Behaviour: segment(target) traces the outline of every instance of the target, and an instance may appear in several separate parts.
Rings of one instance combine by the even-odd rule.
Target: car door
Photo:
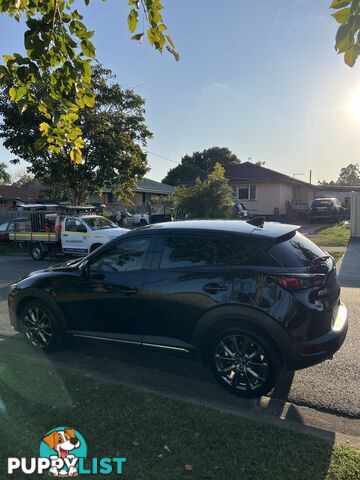
[[[140,343],[142,334],[138,320],[139,316],[146,314],[143,309],[142,300],[142,288],[152,260],[154,244],[156,243],[156,237],[150,236],[142,236],[125,239],[112,244],[101,250],[99,254],[90,259],[73,285],[68,285],[68,295],[71,299],[70,303],[63,301],[63,309],[67,310],[67,315],[70,329],[78,336],[87,336],[131,342]],[[72,287],[77,290],[75,294],[71,293]]]
[[[88,229],[81,220],[75,217],[67,217],[65,221],[64,229],[61,236],[62,242],[62,249],[64,253],[88,253],[88,242],[89,238],[88,233]]]
[[[156,258],[144,284],[143,295],[144,315],[139,319],[144,336],[143,341],[144,345],[161,344],[170,348],[181,348],[189,342],[196,322],[210,309],[229,300],[232,288],[232,277],[216,265],[216,242],[213,237],[201,234],[195,235],[164,235]]]

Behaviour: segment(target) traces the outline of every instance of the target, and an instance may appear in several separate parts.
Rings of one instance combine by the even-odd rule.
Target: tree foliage
[[[76,163],[71,160],[69,154],[70,146],[63,148],[60,152],[49,150],[43,142],[37,125],[43,121],[43,117],[33,105],[21,114],[16,106],[9,99],[5,91],[0,96],[0,114],[3,118],[0,128],[0,138],[4,139],[4,146],[16,156],[12,163],[16,163],[21,159],[29,163],[28,172],[34,175],[46,185],[56,190],[58,194],[66,194],[76,205],[84,200],[88,194],[98,193],[104,185],[123,198],[130,196],[138,178],[143,176],[147,170],[147,159],[143,149],[151,135],[144,121],[144,100],[132,90],[124,90],[115,82],[110,70],[97,66],[92,73],[94,90],[96,94],[96,100],[93,109],[82,109],[79,115],[79,121],[83,134],[83,163]]]
[[[185,180],[194,179],[197,177],[203,178],[212,171],[218,162],[225,169],[230,166],[240,164],[240,159],[227,148],[215,146],[211,148],[203,150],[202,152],[195,152],[190,155],[185,155],[181,160],[181,164],[169,170],[162,182],[171,185],[176,185],[180,182]]]
[[[350,164],[347,166],[341,169],[338,179],[336,182],[337,185],[360,185],[360,173],[359,164],[357,163],[355,164]]]
[[[8,172],[7,171],[7,166],[5,163],[1,162],[0,163],[0,183],[10,183],[11,178]]]
[[[218,163],[216,163],[212,172],[208,174],[207,178],[203,182],[198,178],[193,186],[177,186],[174,196],[174,203],[179,216],[186,216],[189,218],[229,218],[231,214],[231,209],[233,205],[233,201],[232,190],[224,176],[224,168]]]
[[[79,120],[82,109],[94,107],[95,93],[91,78],[91,63],[95,56],[95,48],[91,40],[94,32],[88,30],[79,11],[73,7],[74,0],[0,0],[0,13],[7,14],[17,21],[25,18],[27,30],[24,35],[25,56],[18,53],[3,55],[4,65],[0,65],[0,84],[6,85],[10,100],[18,105],[19,111],[23,113],[29,107],[36,108],[43,121],[39,125],[42,145],[47,147],[51,152],[59,154],[65,146],[73,162],[81,163],[84,144],[83,134]],[[163,7],[160,0],[129,0],[128,27],[134,40],[140,41],[145,34],[151,45],[161,53],[165,47],[177,60],[178,56],[163,20],[162,11]],[[140,14],[144,14],[145,31],[138,30]],[[84,0],[86,6],[91,0]]]
[[[336,11],[332,15],[339,24],[340,24],[336,35],[336,39],[335,48],[338,53],[344,55],[344,61],[348,66],[353,67],[360,53],[360,0],[333,0],[330,7]]]

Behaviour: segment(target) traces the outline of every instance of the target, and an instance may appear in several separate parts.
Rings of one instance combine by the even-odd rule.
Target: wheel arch
[[[29,302],[38,300],[44,303],[47,307],[51,309],[59,322],[64,331],[67,331],[68,329],[67,323],[62,311],[56,303],[49,295],[44,292],[39,291],[35,289],[27,289],[24,293],[19,295],[16,305],[15,309],[17,326],[20,332],[22,329],[22,327],[20,319],[20,315],[22,310],[25,306]]]
[[[89,253],[91,253],[97,249],[104,245],[103,243],[95,242],[91,244],[89,248]]]
[[[291,340],[287,334],[279,324],[267,314],[254,308],[243,306],[234,306],[231,305],[227,306],[216,307],[201,318],[194,330],[191,343],[195,346],[200,353],[202,361],[207,364],[207,344],[206,340],[219,329],[224,328],[228,325],[236,325],[237,322],[242,325],[246,325],[259,330],[267,336],[275,345],[278,349],[282,357],[286,360],[288,351],[291,347]]]

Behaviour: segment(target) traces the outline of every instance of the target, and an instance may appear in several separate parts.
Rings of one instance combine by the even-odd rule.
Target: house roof
[[[225,171],[225,176],[229,181],[254,182],[277,181],[283,181],[299,185],[314,187],[316,186],[287,175],[250,162],[244,162],[240,164],[228,167]],[[178,182],[183,185],[192,185],[196,180],[193,178]],[[205,176],[199,177],[204,180]]]
[[[169,185],[152,180],[148,178],[143,178],[142,180],[138,181],[137,186],[134,191],[140,192],[144,192],[164,194],[170,194],[174,193],[174,187]]]
[[[133,190],[136,192],[145,192],[163,194],[173,194],[175,189],[174,187],[169,185],[152,180],[148,178],[143,178],[137,182],[137,187]],[[110,192],[112,189],[105,187],[101,190],[104,192]]]
[[[32,201],[38,199],[39,193],[24,188],[20,188],[15,186],[5,185],[0,185],[0,198],[11,200],[18,200],[27,201],[31,200]]]
[[[284,181],[298,184],[307,185],[313,187],[310,183],[302,181],[293,177],[287,175],[265,167],[249,162],[245,162],[238,165],[235,165],[227,168],[225,174],[226,178],[231,181]]]

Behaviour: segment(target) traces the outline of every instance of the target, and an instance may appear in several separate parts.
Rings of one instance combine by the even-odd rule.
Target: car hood
[[[84,258],[82,257],[80,258],[72,259],[67,261],[55,264],[43,269],[37,270],[35,270],[29,273],[22,277],[19,281],[32,277],[46,273],[55,273],[69,271],[77,269],[77,268],[79,264]]]

